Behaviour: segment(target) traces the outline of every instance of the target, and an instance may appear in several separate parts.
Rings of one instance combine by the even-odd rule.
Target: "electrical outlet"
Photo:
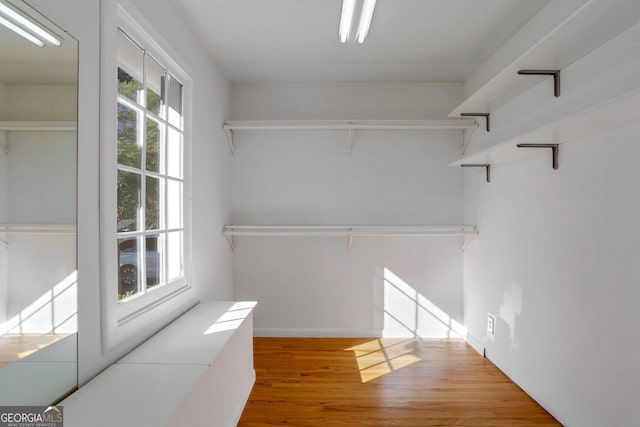
[[[489,313],[488,312],[487,325],[487,332],[492,335],[494,335],[495,331],[495,316]]]

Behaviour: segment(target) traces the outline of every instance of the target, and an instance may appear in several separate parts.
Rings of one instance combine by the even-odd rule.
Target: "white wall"
[[[12,235],[9,240],[8,261],[8,301],[6,330],[10,333],[71,333],[77,331],[77,308],[76,259],[76,235]]]
[[[296,84],[259,83],[255,84],[233,84],[232,89],[231,116],[234,120],[312,120],[383,119],[443,119],[460,101],[462,89],[461,85],[442,83],[336,83]]]
[[[13,333],[75,332],[77,307],[75,279],[64,281],[76,272],[76,240],[74,235],[27,235],[11,234],[3,236],[9,246],[2,249],[6,255],[3,260],[3,275],[5,282],[4,304],[6,310],[1,330]],[[4,179],[4,197],[2,222],[22,224],[76,224],[76,157],[77,145],[75,132],[55,132],[12,131],[4,133],[9,150],[0,165]],[[8,119],[21,121],[38,120],[60,120],[75,121],[77,106],[77,92],[75,86],[63,85],[21,85],[5,84],[5,114]]]
[[[28,235],[12,234],[7,236],[8,248],[7,269],[7,330],[11,333],[75,332],[77,307],[75,294],[75,279],[67,284],[61,283],[76,271],[76,235]],[[9,152],[7,158],[7,222],[22,224],[76,224],[76,134],[71,132],[8,132]],[[65,288],[64,295],[54,295],[54,288],[60,289]],[[53,315],[53,309],[66,315],[61,318]]]
[[[458,224],[462,222],[462,171],[446,166],[460,155],[461,132],[436,131],[358,132],[350,156],[345,148],[346,132],[324,131],[234,132],[236,152],[232,159],[232,221],[239,225],[405,225]],[[461,238],[356,238],[352,252],[347,252],[347,238],[246,238],[238,238],[234,261],[235,299],[258,300],[254,318],[256,333],[278,335],[376,336],[384,333],[398,335],[449,336],[449,327],[443,327],[440,310],[459,322],[462,318]],[[443,118],[458,98],[461,87],[451,85],[372,84],[235,84],[232,91],[232,119],[400,119]],[[417,312],[421,320],[405,319],[398,312]],[[403,284],[392,285],[385,268],[402,280]],[[406,286],[411,298],[393,293]]]
[[[486,185],[479,171],[468,171],[465,177],[465,220],[479,225],[480,235],[470,243],[464,254],[464,318],[470,333],[485,345],[488,357],[566,426],[634,426],[640,424],[636,399],[640,392],[640,342],[637,338],[637,303],[640,298],[637,271],[640,250],[637,244],[640,232],[634,225],[640,215],[638,192],[640,153],[637,137],[640,127],[635,125],[561,146],[559,171],[551,170],[549,153],[544,149],[523,160],[492,168],[492,182]],[[487,311],[498,316],[494,338],[486,335]]]
[[[4,149],[6,148],[7,136],[7,131],[0,131],[0,223],[6,223],[8,217],[7,196],[8,190],[7,186],[8,162],[8,156]]]
[[[6,234],[0,233],[0,324],[6,320],[7,302],[8,279],[7,256],[7,245],[6,247],[7,238]],[[0,223],[7,223],[7,173],[8,167],[7,156],[3,150],[6,142],[6,132],[0,130],[0,160]],[[4,99],[2,96],[2,88],[4,85],[0,83],[0,104],[4,104]]]
[[[7,120],[6,113],[6,108],[7,106],[6,99],[7,94],[6,93],[6,85],[2,82],[0,82],[0,120]]]
[[[33,224],[45,223],[64,224],[76,224],[76,134],[72,132],[20,132],[8,132],[9,151],[8,156],[8,194],[7,198],[8,218],[12,223]]]
[[[134,0],[133,3],[155,29],[161,31],[166,40],[187,64],[193,82],[192,155],[191,161],[192,187],[192,211],[193,231],[192,252],[193,282],[200,299],[228,300],[233,296],[232,257],[227,249],[226,241],[221,235],[222,226],[230,219],[230,155],[222,129],[222,124],[228,115],[229,99],[229,85],[224,75],[206,52],[185,21],[179,17],[180,12],[171,0]]]
[[[8,299],[8,249],[4,242],[0,242],[0,324],[4,323],[7,319]],[[6,241],[6,234],[0,234],[0,240]]]
[[[53,121],[57,120],[64,121],[76,121],[77,115],[77,89],[76,85],[59,84],[6,84],[6,90],[7,98],[10,99],[10,104],[6,108],[6,120],[30,120]]]
[[[7,300],[7,288],[8,284],[7,269],[7,248],[4,242],[7,242],[7,235],[0,233],[0,324],[6,320]],[[7,219],[7,157],[4,151],[0,151],[0,223],[5,223]],[[0,120],[6,120],[6,109],[7,101],[5,84],[0,82]],[[7,135],[6,131],[0,131],[0,150],[4,150],[6,146],[6,139]]]
[[[228,102],[228,85],[216,66],[211,61],[172,3],[168,0],[158,1],[137,0],[133,2],[144,14],[149,23],[164,34],[168,42],[182,57],[193,72],[194,97],[193,104],[193,153],[192,172],[194,177],[193,198],[193,222],[195,231],[193,242],[193,277],[198,295],[202,298],[229,299],[232,295],[232,279],[231,256],[219,231],[229,217],[229,159],[221,126]],[[79,257],[78,261],[79,299],[79,383],[83,384],[173,319],[167,315],[163,323],[150,325],[140,334],[111,351],[103,353],[101,338],[101,318],[99,228],[99,159],[100,21],[100,1],[94,0],[80,2],[69,0],[51,2],[39,0],[28,0],[29,4],[41,11],[79,40],[80,51],[79,122],[79,154],[78,221]],[[115,2],[107,2],[104,6],[115,8]]]

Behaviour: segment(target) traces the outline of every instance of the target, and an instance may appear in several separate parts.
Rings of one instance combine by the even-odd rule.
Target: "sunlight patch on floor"
[[[415,340],[383,338],[384,339],[375,339],[359,345],[346,349],[346,351],[353,351],[357,362],[362,383],[365,383],[408,366],[421,360],[417,349]]]

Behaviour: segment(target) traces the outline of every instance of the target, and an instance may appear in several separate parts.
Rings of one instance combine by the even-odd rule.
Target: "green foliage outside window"
[[[151,119],[147,119],[146,132],[146,146],[143,153],[139,144],[139,125],[143,115],[119,102],[118,107],[118,164],[141,169],[142,154],[146,156],[146,170],[155,172],[159,172],[160,146],[160,126]],[[140,175],[132,172],[122,172],[118,173],[117,184],[118,198],[117,215],[119,232],[138,230],[137,213],[141,205],[141,184]],[[159,185],[150,185],[145,186],[146,192],[145,211],[145,229],[157,229],[159,225]],[[143,85],[119,67],[118,72],[118,85],[120,94],[130,99],[139,99],[138,92],[143,89]],[[151,91],[147,91],[148,95],[153,93],[151,102],[157,104],[161,102],[160,97]]]

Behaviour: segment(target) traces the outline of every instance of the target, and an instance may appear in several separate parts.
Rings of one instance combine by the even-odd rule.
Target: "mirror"
[[[77,41],[20,0],[0,0],[0,405],[50,405],[77,388],[77,275],[76,268],[77,82],[78,54]]]

